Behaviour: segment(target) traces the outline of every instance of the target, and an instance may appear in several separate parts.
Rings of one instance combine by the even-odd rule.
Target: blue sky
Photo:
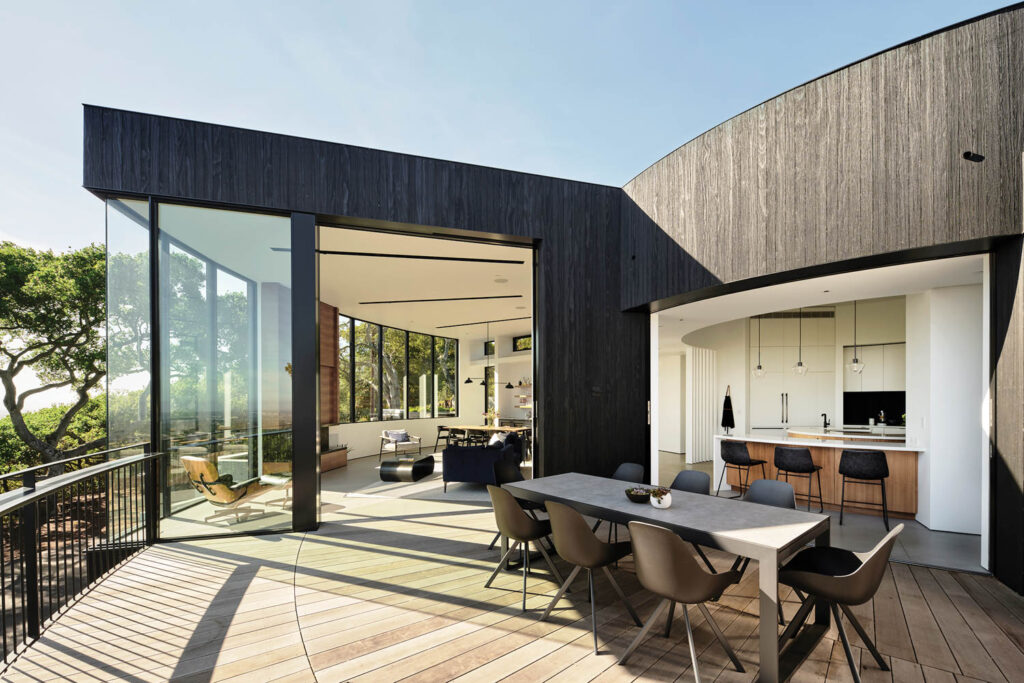
[[[103,240],[103,205],[81,187],[81,103],[88,103],[272,131],[620,186],[669,151],[725,119],[784,90],[874,52],[1005,4],[970,0],[838,2],[357,2],[41,2],[5,0],[0,6],[0,61],[4,66],[0,112],[0,239],[61,250]]]

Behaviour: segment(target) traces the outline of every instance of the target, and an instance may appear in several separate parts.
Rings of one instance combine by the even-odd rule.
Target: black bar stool
[[[814,474],[817,478],[819,507],[819,512],[824,512],[820,475],[821,466],[814,465],[809,448],[776,446],[774,453],[774,464],[777,471],[775,479],[779,479],[779,473],[785,473],[785,481],[789,481],[790,475],[801,478],[806,477],[808,481],[808,490],[807,495],[808,501],[807,510],[810,511],[812,498],[811,478]]]
[[[864,450],[843,450],[840,458],[839,471],[843,478],[842,483],[840,518],[840,526],[843,522],[843,513],[846,500],[845,495],[845,486],[848,478],[861,484],[880,486],[881,490],[881,507],[883,514],[883,521],[887,532],[889,528],[885,481],[889,474],[886,456],[883,451]],[[865,505],[880,506],[874,501],[850,500],[850,502]]]
[[[719,495],[722,483],[728,469],[733,468],[743,472],[741,488],[746,489],[749,476],[750,467],[761,466],[762,478],[766,478],[765,465],[766,461],[750,458],[746,443],[742,442],[722,440],[721,445],[721,456],[724,463],[725,463],[715,495]]]

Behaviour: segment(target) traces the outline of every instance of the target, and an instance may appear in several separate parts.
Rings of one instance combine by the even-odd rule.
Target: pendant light
[[[854,304],[854,348],[852,361],[846,366],[848,370],[856,374],[860,374],[863,372],[865,365],[858,357],[857,336],[857,302],[855,299]]]
[[[798,361],[793,367],[793,371],[797,374],[802,376],[806,374],[808,370],[807,366],[803,364],[802,359],[802,307],[799,310],[799,324]]]
[[[509,380],[505,386],[504,388],[507,389],[513,389],[515,388]]]
[[[761,330],[762,318],[758,315],[758,361],[757,365],[753,371],[754,375],[759,378],[765,376],[766,372],[761,363]]]

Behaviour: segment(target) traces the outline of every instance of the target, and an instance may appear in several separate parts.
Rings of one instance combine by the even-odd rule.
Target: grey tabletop
[[[757,559],[782,558],[829,530],[829,516],[797,510],[779,508],[709,495],[702,495],[673,490],[671,508],[658,509],[648,504],[633,503],[626,498],[624,491],[632,485],[628,482],[576,473],[568,473],[503,485],[516,497],[541,502],[548,500],[569,504],[584,514],[615,522],[643,521],[673,529],[688,540]]]

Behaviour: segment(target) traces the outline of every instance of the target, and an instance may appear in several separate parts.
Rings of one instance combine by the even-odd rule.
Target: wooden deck
[[[536,618],[556,586],[540,572],[529,580],[528,613],[520,612],[521,574],[505,574],[488,590],[482,586],[498,555],[485,549],[495,531],[488,508],[433,501],[347,496],[325,506],[325,523],[318,533],[226,539],[162,545],[148,549],[93,588],[4,673],[3,680],[262,681],[542,681],[693,680],[681,615],[670,639],[656,635],[642,645],[625,668],[615,661],[637,631],[604,581],[598,582],[600,655],[593,655],[585,590],[576,590],[547,623]],[[1024,600],[991,578],[892,564],[873,603],[855,610],[891,664],[892,673],[881,672],[860,646],[853,650],[865,681],[1013,681],[1024,677]],[[704,680],[754,680],[758,648],[756,572],[748,571],[743,581],[710,607],[748,669],[746,675],[734,672],[697,610],[693,612]],[[849,680],[849,672],[834,626],[792,678],[796,681]],[[639,587],[626,560],[620,570],[623,586],[644,618],[656,601]],[[796,611],[795,597],[784,591],[786,616]]]

